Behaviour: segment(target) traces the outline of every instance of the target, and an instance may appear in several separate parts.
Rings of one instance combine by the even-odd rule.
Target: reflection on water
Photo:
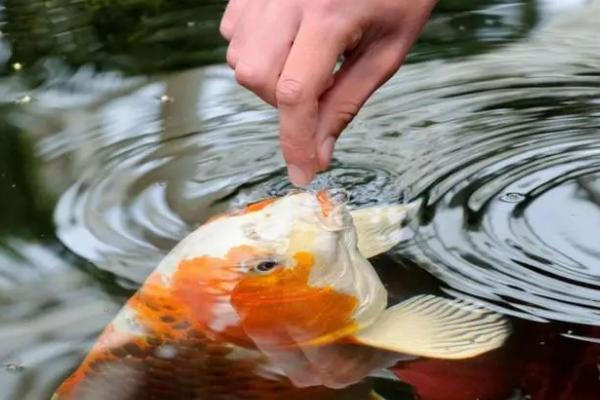
[[[401,364],[393,371],[427,400],[496,399],[592,399],[599,390],[600,267],[597,245],[600,195],[600,40],[598,2],[574,12],[552,6],[557,2],[493,3],[481,11],[463,10],[450,0],[442,5],[411,60],[431,60],[408,66],[374,97],[339,144],[333,168],[320,177],[317,185],[341,185],[352,190],[352,204],[362,205],[420,199],[424,202],[414,223],[415,237],[374,262],[393,298],[400,299],[410,293],[443,291],[457,297],[474,298],[515,317],[515,335],[506,348],[470,362],[451,363],[423,360]],[[107,295],[136,288],[166,252],[188,232],[215,213],[263,197],[285,193],[290,189],[277,147],[276,113],[236,86],[225,67],[202,68],[160,77],[132,75],[135,71],[154,71],[207,61],[214,53],[205,51],[207,43],[184,47],[170,59],[158,60],[152,56],[180,43],[181,29],[208,29],[216,17],[206,17],[206,24],[174,10],[184,0],[149,11],[136,1],[119,2],[128,18],[149,23],[121,29],[132,19],[115,18],[115,32],[130,39],[107,36],[107,8],[94,8],[93,14],[66,1],[49,3],[30,39],[19,25],[1,25],[0,59],[6,75],[0,80],[2,130],[24,133],[18,143],[0,141],[2,197],[0,252],[0,385],[0,400],[42,399],[78,362],[99,330],[111,319],[122,298]],[[372,381],[380,395],[389,399],[413,398],[411,390],[387,374]],[[5,15],[26,15],[30,2],[6,2]],[[69,10],[73,26],[62,37],[55,22]],[[550,19],[518,42],[534,21],[534,8]],[[117,66],[126,73],[97,70],[105,65]],[[96,65],[71,69],[83,60]],[[53,214],[54,226],[49,222],[53,199],[57,199]],[[498,43],[506,46],[476,55]],[[36,157],[26,156],[32,142]]]
[[[70,371],[93,341],[98,332],[112,317],[118,308],[118,304],[92,283],[88,276],[74,269],[56,254],[40,245],[15,240],[5,244],[0,251],[0,290],[0,383],[2,399],[45,399],[54,389],[57,381]]]
[[[218,0],[91,0],[84,3],[76,0],[33,1],[4,0],[0,5],[3,16],[2,32],[5,39],[11,43],[11,63],[18,63],[26,69],[35,69],[38,74],[33,80],[45,79],[44,68],[48,61],[59,59],[67,65],[93,64],[103,68],[115,68],[132,73],[169,70],[220,61],[224,52],[224,43],[218,33],[218,21],[226,2]],[[0,72],[9,70],[11,65],[5,65]],[[158,53],[166,56],[157,58]]]
[[[600,318],[600,277],[595,240],[600,214],[594,199],[600,170],[598,141],[600,77],[599,34],[591,15],[587,18],[565,19],[534,34],[529,41],[473,60],[441,67],[437,81],[428,83],[427,94],[423,94],[419,71],[414,71],[413,84],[403,88],[403,97],[411,99],[410,119],[399,128],[411,148],[412,161],[404,177],[413,194],[427,199],[416,245],[409,250],[420,263],[458,292],[487,299],[513,315],[539,320],[550,319],[597,325]],[[430,136],[433,130],[438,147],[423,147],[424,132]],[[432,107],[432,100],[437,97],[444,107]],[[371,118],[368,124],[377,124],[377,118]],[[431,159],[444,161],[434,165]]]

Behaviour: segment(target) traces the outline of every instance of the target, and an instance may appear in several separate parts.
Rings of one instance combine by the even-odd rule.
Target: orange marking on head
[[[330,215],[334,208],[334,204],[329,194],[326,190],[322,190],[317,193],[316,197],[319,202],[321,206],[321,210],[324,216],[326,217]]]
[[[327,343],[348,335],[357,329],[352,317],[357,305],[357,299],[353,296],[338,292],[332,286],[316,287],[309,285],[309,275],[314,263],[314,258],[310,253],[300,252],[295,255],[296,267],[281,269],[267,275],[250,275],[241,280],[234,290],[231,301],[241,318],[244,329],[253,340],[259,340],[264,345],[271,345],[275,347],[287,347],[302,344],[318,344]]]
[[[259,211],[265,208],[273,203],[278,199],[276,198],[268,198],[270,199],[266,199],[262,200],[249,204],[243,209],[242,213],[245,214],[247,213]]]
[[[247,347],[252,346],[241,327],[231,326],[221,332],[216,332],[210,328],[210,322],[219,316],[215,310],[219,302],[229,301],[229,297],[236,284],[242,279],[243,274],[239,264],[260,257],[258,250],[250,246],[239,246],[231,249],[224,259],[211,257],[200,257],[182,261],[173,277],[173,293],[180,301],[186,304],[193,320],[200,325],[202,330],[209,333],[213,337]]]

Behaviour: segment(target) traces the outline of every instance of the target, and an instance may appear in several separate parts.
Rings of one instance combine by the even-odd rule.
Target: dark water
[[[599,1],[464,2],[443,0],[406,67],[373,98],[341,140],[331,169],[318,178],[318,185],[341,185],[351,190],[356,205],[420,200],[421,208],[413,223],[415,237],[373,261],[393,296],[400,298],[410,293],[437,292],[477,300],[513,317],[515,332],[506,347],[474,360],[459,362],[423,360],[398,365],[395,371],[404,384],[388,373],[372,381],[385,399],[412,399],[417,391],[424,400],[516,399],[585,400],[600,397],[600,69]],[[224,65],[201,66],[222,61],[224,47],[216,32],[222,2],[142,0],[38,1],[0,0],[0,365],[0,400],[44,399],[79,362],[92,341],[127,297],[173,245],[210,215],[258,198],[284,193],[290,188],[278,150],[276,113],[236,85]]]

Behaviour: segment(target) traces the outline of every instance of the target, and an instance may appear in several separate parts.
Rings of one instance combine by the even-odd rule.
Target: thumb
[[[334,85],[320,98],[319,111],[319,118],[316,135],[317,155],[320,169],[324,170],[330,163],[335,143],[344,128],[350,123],[373,92],[389,79],[399,68],[407,52],[407,47],[401,46],[396,40],[394,45],[382,46],[377,46],[360,54],[355,54],[348,58],[336,74]]]

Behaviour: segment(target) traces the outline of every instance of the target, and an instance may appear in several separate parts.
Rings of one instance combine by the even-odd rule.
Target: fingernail
[[[322,142],[319,148],[319,162],[321,169],[327,168],[331,161],[335,143],[335,137],[329,136]]]
[[[304,186],[310,183],[310,178],[308,174],[304,170],[299,167],[295,165],[288,165],[287,170],[288,168],[288,173],[290,181],[296,186]]]

